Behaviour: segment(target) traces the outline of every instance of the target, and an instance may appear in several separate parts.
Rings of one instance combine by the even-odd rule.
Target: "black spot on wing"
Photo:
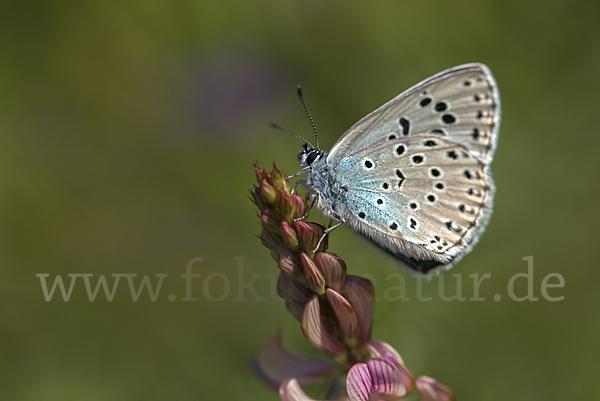
[[[406,118],[402,117],[399,119],[399,123],[402,129],[402,134],[406,136],[407,135],[409,135],[410,131],[410,123]]]
[[[444,102],[440,102],[436,104],[434,108],[437,112],[441,112],[446,110],[448,107],[446,103]]]
[[[450,114],[446,114],[442,116],[442,121],[446,124],[452,124],[456,122],[456,118],[454,115]]]

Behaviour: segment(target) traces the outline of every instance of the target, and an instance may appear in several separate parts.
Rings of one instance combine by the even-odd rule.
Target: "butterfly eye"
[[[315,152],[311,152],[307,157],[306,162],[309,166],[314,162],[318,155],[318,152],[314,151]]]

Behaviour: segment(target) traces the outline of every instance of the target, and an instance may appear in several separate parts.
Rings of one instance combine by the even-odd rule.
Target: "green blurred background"
[[[312,130],[295,95],[295,85],[302,84],[325,149],[356,121],[413,84],[448,67],[474,61],[486,63],[494,73],[502,94],[503,116],[499,146],[493,168],[498,189],[494,216],[478,247],[444,278],[450,284],[460,273],[465,297],[473,297],[471,274],[492,273],[479,290],[484,302],[444,302],[438,295],[438,278],[422,285],[429,302],[417,301],[415,280],[406,275],[408,302],[378,300],[373,337],[396,346],[415,375],[429,375],[450,386],[462,400],[546,400],[599,399],[600,319],[598,296],[600,271],[597,260],[599,211],[600,3],[594,0],[500,1],[384,0],[362,1],[138,1],[2,1],[0,13],[0,400],[278,400],[278,396],[256,380],[247,364],[268,338],[282,328],[287,342],[314,355],[282,303],[271,296],[277,267],[255,236],[261,230],[247,192],[254,181],[253,162],[268,168],[273,161],[289,173],[296,172],[300,141],[266,127],[271,120],[311,139]],[[46,303],[37,274],[58,275],[93,274],[93,286],[99,275],[137,274],[137,286],[143,275],[167,274],[155,303],[146,292],[134,303],[123,277],[112,303],[101,293],[91,303],[79,278],[67,303],[57,293]],[[380,297],[394,282],[385,278],[401,269],[344,227],[332,235],[329,248],[347,261],[350,273],[371,276]],[[529,255],[534,255],[534,302],[515,302],[507,296],[507,283],[513,275],[525,272]],[[551,303],[540,296],[540,283],[548,273],[561,273],[566,287],[550,289],[550,295],[566,297]],[[199,301],[183,303],[185,266],[195,257],[205,258],[194,266],[193,294]],[[247,287],[240,295],[239,264],[246,284],[256,275],[257,299]],[[515,285],[518,296],[527,292],[524,278]]]

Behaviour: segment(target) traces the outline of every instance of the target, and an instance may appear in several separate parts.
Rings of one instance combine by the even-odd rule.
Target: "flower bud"
[[[263,179],[265,179],[264,170],[255,165],[254,164],[254,169],[257,180],[258,183],[262,182]]]
[[[280,228],[281,235],[285,243],[291,251],[297,252],[300,248],[299,241],[297,234],[293,228],[285,221],[281,221]]]
[[[274,188],[279,190],[280,189],[284,191],[285,193],[289,193],[290,188],[289,187],[289,183],[285,175],[282,170],[278,169],[274,166],[274,168],[271,177],[271,182]]]
[[[281,215],[283,220],[292,222],[294,212],[292,203],[289,198],[291,197],[285,193],[282,189],[278,189],[279,197],[279,207]]]
[[[308,224],[300,221],[297,221],[293,223],[300,240],[300,248],[309,255],[313,255],[313,250],[315,249],[318,239],[316,234],[312,227]]]
[[[269,204],[274,205],[276,204],[277,198],[277,192],[273,186],[265,179],[264,178],[260,185],[261,191],[263,197]]]
[[[303,266],[298,258],[296,254],[286,247],[284,243],[281,243],[278,249],[277,258],[280,270],[284,273],[292,276],[297,279],[304,279],[304,273]]]
[[[280,229],[279,224],[279,219],[275,212],[274,212],[272,208],[265,204],[261,210],[260,222],[262,226],[270,231],[278,233]]]
[[[292,194],[287,197],[287,201],[292,212],[292,219],[295,219],[303,217],[308,207],[306,202],[303,198],[296,194]]]
[[[300,257],[305,276],[312,290],[318,294],[318,295],[322,295],[325,291],[325,280],[321,272],[318,268],[314,261],[304,252],[300,252]]]
[[[315,233],[317,239],[317,243],[323,236],[325,231],[325,227],[317,223],[311,222],[306,223],[312,228]],[[328,239],[327,237],[322,240],[318,250],[316,251],[319,252],[323,252],[327,249],[328,245]],[[316,241],[315,243],[315,248],[316,246]]]
[[[346,277],[346,263],[338,257],[334,255],[322,252],[318,252],[314,257],[315,262],[324,276],[327,286],[335,290],[337,292],[341,294]]]

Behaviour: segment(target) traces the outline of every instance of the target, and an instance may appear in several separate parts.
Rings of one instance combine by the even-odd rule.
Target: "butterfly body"
[[[483,232],[491,214],[495,187],[491,176],[490,165],[496,147],[500,117],[500,98],[495,81],[489,70],[483,64],[468,64],[444,71],[412,87],[361,120],[348,130],[328,152],[305,145],[299,153],[300,164],[306,168],[306,185],[322,215],[342,222],[417,272],[429,274],[448,269],[472,249]]]

